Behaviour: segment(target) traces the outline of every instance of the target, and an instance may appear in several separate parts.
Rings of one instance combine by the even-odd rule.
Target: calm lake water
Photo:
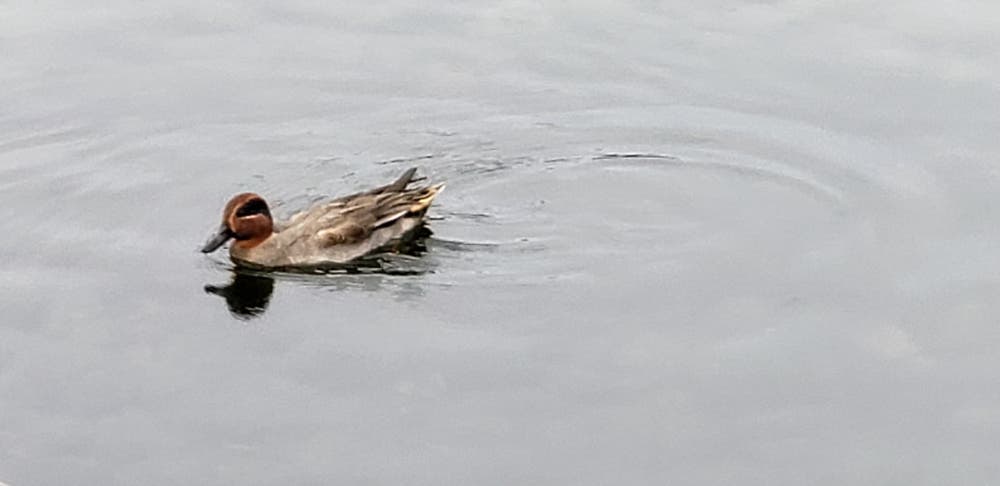
[[[923,485],[1000,483],[1000,56],[1000,3],[980,1],[710,1],[452,2],[184,1],[83,3],[55,0],[0,3],[0,279],[0,483],[27,485],[619,484],[624,485]],[[448,186],[431,211],[435,234],[424,257],[398,262],[404,272],[306,277],[235,275],[222,252],[209,258],[197,252],[232,193],[253,189],[286,214],[316,199],[386,183],[411,165]]]

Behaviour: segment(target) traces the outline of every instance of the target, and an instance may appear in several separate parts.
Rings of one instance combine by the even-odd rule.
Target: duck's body
[[[427,209],[444,184],[412,189],[407,189],[417,169],[410,169],[394,183],[368,191],[327,201],[294,215],[285,222],[274,222],[266,204],[260,196],[250,193],[238,194],[227,204],[219,232],[201,251],[212,252],[232,237],[235,241],[230,248],[231,259],[238,265],[269,269],[282,268],[313,268],[348,264],[364,257],[393,249],[412,240],[423,226]]]

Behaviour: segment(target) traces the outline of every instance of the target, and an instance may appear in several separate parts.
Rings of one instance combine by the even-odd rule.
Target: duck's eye
[[[261,199],[253,199],[248,201],[239,207],[236,212],[236,217],[243,217],[261,214],[269,216],[269,210],[267,204]]]

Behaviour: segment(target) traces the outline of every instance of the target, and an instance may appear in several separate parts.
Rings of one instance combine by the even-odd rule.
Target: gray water
[[[901,485],[1000,484],[1000,261],[997,196],[1000,191],[1000,7],[995,2],[721,1],[442,2],[182,1],[51,2],[0,2],[0,310],[0,481],[15,486],[85,484],[115,485],[444,484]],[[235,275],[223,253],[207,258],[196,250],[219,221],[222,205],[236,191],[259,191],[284,215],[317,199],[386,183],[411,165],[448,186],[432,208],[434,235],[424,256],[402,262],[405,272],[304,277]],[[237,281],[228,300],[205,290]]]

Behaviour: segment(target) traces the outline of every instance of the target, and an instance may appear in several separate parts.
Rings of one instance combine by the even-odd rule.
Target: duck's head
[[[222,223],[218,231],[200,250],[204,253],[209,253],[216,250],[230,239],[236,239],[234,246],[246,249],[256,246],[268,238],[273,233],[273,221],[267,204],[262,197],[253,193],[243,193],[235,196],[228,202],[223,212]]]

